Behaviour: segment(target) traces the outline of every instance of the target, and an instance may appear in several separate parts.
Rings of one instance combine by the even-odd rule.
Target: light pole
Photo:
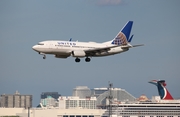
[[[113,84],[109,82],[109,97],[108,95],[109,101],[109,117],[111,117],[112,113],[112,98],[113,98],[111,90],[113,85]]]

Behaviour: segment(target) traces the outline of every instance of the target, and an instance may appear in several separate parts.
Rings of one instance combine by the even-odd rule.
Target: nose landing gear
[[[46,55],[43,53],[41,53],[39,52],[40,55],[43,55],[43,59],[46,59]]]
[[[43,55],[43,59],[46,59],[46,55]]]

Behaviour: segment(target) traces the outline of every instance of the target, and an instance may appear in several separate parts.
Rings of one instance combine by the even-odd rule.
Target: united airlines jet
[[[94,57],[99,57],[112,55],[128,51],[129,49],[130,48],[140,46],[144,45],[143,44],[137,45],[131,45],[130,43],[133,37],[133,35],[130,36],[131,30],[133,23],[133,21],[128,21],[130,22],[127,22],[120,32],[115,36],[115,38],[110,41],[102,43],[90,42],[84,42],[72,41],[72,39],[68,40],[70,41],[66,41],[56,40],[58,41],[52,40],[45,41],[39,42],[36,46],[35,44],[32,48],[40,54],[43,55],[43,59],[47,58],[46,57],[46,54],[51,54],[55,55],[56,58],[66,58],[70,56],[75,57],[75,62],[80,62],[80,58],[81,58],[85,57],[85,61],[89,63],[91,59],[89,58]]]

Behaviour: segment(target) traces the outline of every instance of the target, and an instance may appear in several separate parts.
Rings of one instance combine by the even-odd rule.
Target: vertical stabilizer
[[[159,95],[161,98],[161,99],[168,100],[173,100],[173,98],[169,92],[166,88],[165,86],[166,86],[165,80],[161,80],[157,81],[158,80],[153,80],[148,82],[157,86]]]
[[[128,45],[128,41],[129,43],[131,41],[133,36],[131,36],[131,38],[130,35],[133,23],[133,21],[128,21],[125,25],[121,30],[112,41],[112,45],[113,44],[120,46]],[[130,37],[130,38],[130,39],[128,38]]]

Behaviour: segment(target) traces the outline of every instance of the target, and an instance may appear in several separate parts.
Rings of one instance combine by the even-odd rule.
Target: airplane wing
[[[119,46],[116,45],[112,46],[101,48],[96,48],[85,50],[83,51],[87,54],[85,55],[91,56],[95,54],[95,53],[99,53],[108,51],[112,48],[117,47]],[[143,46],[145,44],[141,44],[137,45],[131,45],[121,46],[122,49],[127,49],[140,46]]]
[[[108,51],[112,48],[117,47],[117,45],[113,46],[112,46],[100,48],[96,48],[85,50],[84,51],[88,56],[91,55],[93,55],[98,52],[100,53],[103,52]]]

